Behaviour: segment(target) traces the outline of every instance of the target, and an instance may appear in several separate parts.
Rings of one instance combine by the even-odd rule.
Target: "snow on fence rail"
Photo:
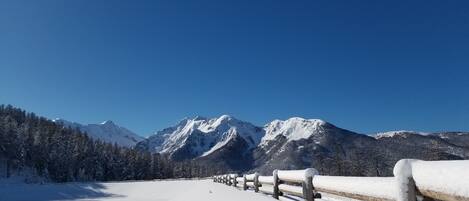
[[[326,193],[348,198],[371,201],[394,201],[438,200],[459,201],[469,201],[469,160],[441,161],[425,161],[409,159],[402,159],[395,164],[394,171],[394,177],[358,177],[336,176],[321,176],[315,169],[311,168],[303,170],[274,170],[272,176],[261,176],[257,173],[246,175],[240,177],[235,174],[213,176],[213,182],[223,183],[237,187],[243,187],[243,190],[252,189],[256,192],[260,191],[264,193],[271,194],[274,198],[278,199],[282,196],[292,195],[304,198],[307,201],[312,201],[316,198],[320,198],[322,193]]]
[[[260,176],[258,177],[259,187],[259,191],[264,192],[262,193],[272,194],[274,193],[273,188],[274,190],[274,177],[272,176]]]
[[[396,192],[394,187],[395,187],[394,177],[354,177],[332,176],[322,176],[318,175],[313,178],[313,186],[317,191],[336,195],[356,199],[363,200],[386,201],[395,200],[395,196]]]

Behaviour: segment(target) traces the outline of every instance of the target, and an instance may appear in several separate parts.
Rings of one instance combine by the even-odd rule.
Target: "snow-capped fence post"
[[[258,188],[256,186],[256,182],[258,175],[258,173],[254,173],[254,174],[245,175],[246,189],[251,188],[257,192],[258,192]]]
[[[229,186],[231,185],[230,182],[230,175],[228,174],[226,175],[225,176],[225,184]]]
[[[469,201],[469,160],[456,160],[448,161],[450,160],[438,161],[427,161],[415,160],[411,162],[412,177],[416,186],[417,194],[423,197],[423,200],[436,200],[459,201]]]
[[[255,192],[258,192],[259,190],[259,183],[258,179],[259,175],[256,171],[256,173],[254,173],[254,182],[253,180],[254,184],[254,188]]]
[[[304,181],[302,182],[303,192],[303,197],[304,197],[306,201],[312,201],[314,200],[313,185],[312,183],[313,175],[305,175],[306,177]],[[317,171],[313,174],[317,175]]]
[[[243,190],[245,190],[246,192],[247,188],[247,184],[246,175],[243,175]]]
[[[236,178],[237,178],[237,174],[229,174],[230,185],[235,186],[235,188],[237,184],[235,183],[237,183]]]
[[[273,195],[272,195],[275,199],[279,199],[279,196],[280,194],[278,186],[279,186],[278,171],[279,170],[274,170],[273,173]]]
[[[410,159],[400,159],[395,165],[393,171],[393,173],[395,177],[397,190],[396,201],[415,201],[417,197],[416,196],[416,189],[415,182],[412,176],[412,163],[418,160]]]
[[[233,186],[236,187],[237,187],[237,182],[238,184],[237,179],[237,175],[234,175],[233,180]]]
[[[277,170],[277,178],[279,194],[283,195],[284,193],[302,197],[307,201],[313,201],[314,199],[313,187],[312,182],[314,175],[318,175],[318,171],[313,168],[309,168],[304,170]],[[283,182],[288,182],[284,185]],[[298,184],[301,185],[302,186],[298,186]]]
[[[240,188],[238,187],[244,188],[244,177],[242,176],[238,176],[235,178],[236,184],[235,188],[236,187]]]

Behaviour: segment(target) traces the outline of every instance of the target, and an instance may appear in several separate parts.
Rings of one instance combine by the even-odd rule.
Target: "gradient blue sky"
[[[402,129],[424,131],[469,130],[469,1],[379,1],[249,0],[223,1],[219,0],[175,1],[102,1],[93,0],[65,1],[61,0],[41,1],[2,0],[0,6],[0,103],[11,104],[50,118],[58,117],[82,123],[94,123],[109,119],[142,135],[175,124],[181,119],[198,115],[212,117],[226,113],[261,126],[274,119],[284,119],[294,116],[323,119],[344,128],[363,133]]]

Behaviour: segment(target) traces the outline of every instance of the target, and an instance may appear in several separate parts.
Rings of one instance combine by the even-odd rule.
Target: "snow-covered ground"
[[[214,182],[210,180],[185,180],[163,181],[125,182],[93,183],[76,183],[54,184],[28,184],[16,182],[2,182],[0,179],[0,201],[49,201],[66,200],[95,201],[99,200],[112,201],[206,201],[249,201],[253,200],[260,201],[272,201],[276,200],[267,195],[250,191],[246,191],[238,190],[237,188]]]

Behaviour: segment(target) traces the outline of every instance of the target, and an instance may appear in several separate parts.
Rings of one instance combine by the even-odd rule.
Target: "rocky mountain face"
[[[469,159],[469,153],[468,144],[461,146],[465,143],[456,144],[446,139],[462,138],[469,139],[469,133],[459,133],[459,135],[452,135],[448,133],[441,133],[424,135],[416,132],[393,132],[372,136],[360,134],[339,128],[329,123],[322,123],[313,129],[309,130],[309,137],[296,140],[288,140],[288,133],[283,135],[278,135],[275,140],[260,145],[253,153],[255,161],[254,169],[262,173],[268,173],[275,169],[298,169],[308,167],[314,167],[319,170],[322,174],[331,175],[383,176],[390,176],[395,163],[400,159],[405,158],[413,158],[427,160],[448,160]],[[440,137],[441,135],[445,136],[450,135],[450,137],[444,138]]]
[[[269,174],[275,169],[299,169],[313,166],[323,174],[336,175],[387,176],[392,174],[393,165],[401,158],[414,158],[428,160],[463,159],[469,159],[469,133],[434,133],[430,134],[405,131],[396,131],[371,135],[366,135],[339,128],[330,123],[317,119],[305,119],[296,117],[285,120],[275,120],[262,127],[255,126],[250,123],[241,121],[226,115],[212,119],[199,117],[192,119],[185,119],[175,126],[157,132],[145,140],[137,144],[138,149],[166,154],[176,160],[194,160],[206,162],[227,170],[238,171],[257,171],[263,174]]]
[[[369,156],[364,154],[369,152],[376,147],[376,140],[368,136],[359,134],[339,128],[331,124],[321,120],[310,120],[299,118],[292,118],[285,121],[276,120],[271,123],[266,125],[265,130],[267,132],[261,143],[253,153],[253,158],[255,159],[254,168],[262,173],[268,173],[276,169],[299,169],[313,166],[322,172],[333,175],[344,173],[348,175],[359,174],[356,170],[351,170],[349,161],[357,160],[358,157]],[[365,169],[362,167],[356,169]]]
[[[129,147],[133,147],[139,142],[143,140],[144,138],[123,127],[117,125],[111,121],[106,121],[99,124],[91,124],[85,125],[74,122],[67,121],[62,119],[54,119],[53,122],[60,124],[66,127],[75,128],[81,131],[87,133],[91,137],[102,141],[111,143],[115,143],[121,146]]]
[[[256,148],[264,134],[264,130],[249,123],[241,121],[227,115],[220,116],[222,117],[210,119],[202,117],[197,117],[193,119],[184,119],[175,126],[158,131],[147,139],[137,144],[137,148],[141,150],[148,150],[152,152],[157,152],[169,155],[172,159],[179,160],[190,159],[209,160],[222,165],[229,164],[236,166],[235,161],[245,160],[245,158],[250,156],[252,149]],[[242,168],[238,165],[237,169]]]

